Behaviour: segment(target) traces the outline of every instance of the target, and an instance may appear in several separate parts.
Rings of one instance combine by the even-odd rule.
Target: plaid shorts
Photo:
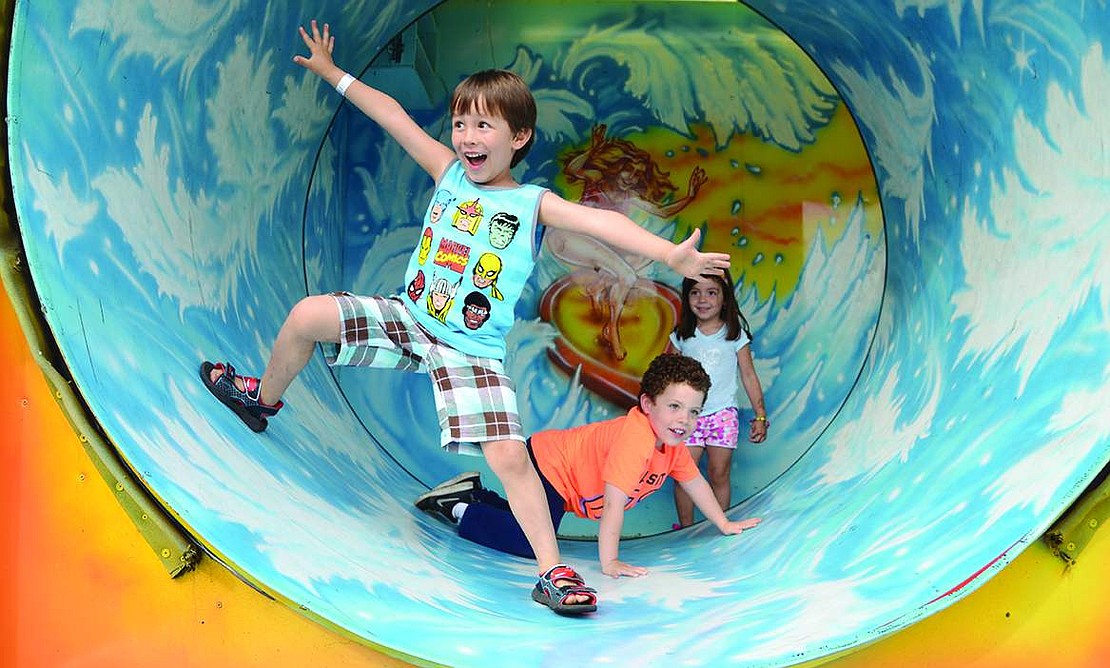
[[[328,364],[338,366],[361,366],[425,372],[431,377],[441,433],[441,445],[446,451],[469,455],[482,455],[480,443],[499,440],[525,441],[517,407],[515,388],[500,360],[466,354],[439,342],[420,325],[397,297],[365,297],[335,292],[341,320],[340,343],[326,353]]]
[[[687,445],[696,447],[709,446],[736,449],[739,437],[739,410],[735,407],[729,407],[716,412],[700,416],[694,430],[687,441]]]

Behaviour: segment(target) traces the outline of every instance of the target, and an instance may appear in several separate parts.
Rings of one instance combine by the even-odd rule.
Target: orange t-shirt
[[[657,439],[645,414],[636,406],[626,416],[563,430],[549,430],[534,434],[531,439],[534,456],[541,472],[565,500],[565,510],[583,518],[600,520],[606,483],[614,485],[628,497],[625,509],[629,509],[662,486],[668,475],[680,482],[691,480],[700,474],[684,443],[676,446],[663,446],[662,451],[654,447]]]

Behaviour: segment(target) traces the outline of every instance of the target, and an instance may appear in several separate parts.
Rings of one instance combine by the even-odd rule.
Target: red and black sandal
[[[235,383],[236,375],[234,367],[228,363],[212,363],[204,360],[200,367],[200,376],[206,387],[218,400],[229,408],[254,432],[263,432],[268,426],[267,417],[275,415],[283,406],[283,402],[279,401],[272,406],[260,401],[260,380],[254,377],[238,376],[242,382],[244,389],[239,389]],[[210,380],[213,369],[222,372],[215,381]]]
[[[570,567],[564,564],[557,564],[541,575],[532,592],[532,600],[545,605],[558,614],[569,616],[596,612],[598,598],[595,589],[585,586],[584,580]],[[567,601],[572,596],[587,596],[587,601],[572,603]],[[559,586],[555,585],[556,581],[568,581],[573,584]]]

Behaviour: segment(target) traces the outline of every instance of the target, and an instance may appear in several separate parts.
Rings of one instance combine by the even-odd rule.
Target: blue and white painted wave
[[[1110,17],[1105,1],[1087,0],[1069,15],[1053,2],[962,2],[748,3],[799,42],[853,110],[879,176],[886,238],[872,239],[851,211],[835,244],[816,236],[793,301],[741,292],[755,329],[779,450],[744,462],[756,493],[735,513],[764,515],[764,525],[738,539],[716,536],[711,526],[624,543],[621,556],[653,570],[645,580],[603,581],[590,543],[566,542],[565,553],[602,592],[603,611],[589,624],[553,618],[528,600],[533,564],[492,555],[411,510],[410,499],[436,476],[461,465],[435,452],[419,383],[380,371],[343,371],[338,382],[317,358],[287,394],[288,407],[264,435],[249,434],[195,380],[198,360],[224,354],[246,370],[260,369],[287,308],[306,292],[342,287],[374,292],[399,290],[401,259],[415,237],[410,222],[425,202],[423,178],[392,144],[359,134],[342,114],[328,134],[337,99],[290,63],[302,17],[294,2],[21,3],[16,9],[9,94],[12,175],[28,259],[51,328],[92,411],[143,481],[202,542],[252,582],[360,637],[427,661],[455,665],[547,665],[571,642],[582,660],[783,665],[824,655],[901,628],[977,587],[982,577],[950,597],[943,595],[989,564],[999,569],[1050,524],[1110,457],[1110,357],[1107,353],[1110,162],[1102,139],[1110,127],[1110,54],[1104,53]],[[760,133],[784,145],[803,143],[826,119],[822,94],[780,118],[741,114],[735,105],[713,105],[711,73],[725,71],[682,30],[652,23],[649,9],[597,8],[628,17],[620,32],[599,31],[554,52],[538,42],[500,42],[492,59],[572,84],[537,84],[548,142],[580,132],[595,104],[567,95],[576,76],[612,60],[628,70],[614,91],[646,101],[638,114],[678,130],[699,114],[724,138],[735,128]],[[611,411],[541,365],[552,331],[525,316],[513,334],[511,371],[520,386],[537,389],[524,399],[532,429],[602,418]],[[337,61],[367,64],[388,39],[435,2],[323,2],[337,31]],[[691,79],[658,87],[652,62],[617,61],[625,39],[659,39]],[[339,231],[334,221],[357,206],[373,214]],[[540,267],[537,290],[554,269]]]
[[[548,185],[559,171],[558,152],[588,134],[599,118],[619,137],[625,129],[658,125],[672,128],[678,142],[688,135],[693,110],[706,110],[699,117],[723,143],[737,130],[753,133],[792,151],[812,142],[817,130],[829,122],[838,100],[831,85],[779,31],[750,11],[727,10],[739,25],[711,28],[729,38],[741,28],[748,37],[737,46],[706,46],[706,18],[685,11],[681,26],[660,17],[664,10],[623,12],[619,21],[612,8],[581,12],[578,20],[612,27],[566,30],[567,36],[525,46],[506,42],[485,61],[458,45],[452,51],[455,70],[436,71],[441,80],[454,81],[466,74],[465,68],[510,67],[528,80],[553,131],[541,125],[541,136],[520,169],[521,178]],[[828,193],[837,220],[807,220],[811,246],[799,288],[785,299],[739,287],[743,306],[758,334],[758,363],[776,431],[766,446],[742,445],[736,458],[734,486],[740,499],[756,492],[802,456],[839,407],[858,374],[878,316],[885,259],[882,242],[866,232],[862,201],[841,204],[837,193]],[[319,163],[323,176],[311,184],[307,262],[312,269],[342,264],[346,275],[337,279],[334,269],[309,285],[310,293],[343,288],[362,294],[396,294],[433,187],[429,178],[372,124],[345,106],[328,136],[328,150]],[[519,386],[533,390],[521,394],[526,431],[566,427],[623,413],[584,390],[577,377],[569,381],[544,354],[558,333],[537,318],[542,291],[567,273],[565,266],[543,253],[535,275],[517,309],[519,323],[509,343],[508,365]],[[439,434],[428,385],[423,378],[389,372],[337,370],[337,377],[355,412],[403,467],[428,484],[449,477],[461,467],[457,457],[434,450]],[[775,86],[792,92],[762,104],[724,105],[716,77],[729,76],[736,62],[771,71],[771,63],[793,75]],[[675,514],[669,491],[652,497],[626,518],[625,535],[655,534],[670,528]],[[416,116],[427,128],[449,142],[449,120],[444,100]],[[680,278],[657,263],[642,271],[642,277],[677,286]],[[568,518],[563,535],[595,536],[597,524]],[[663,237],[676,235],[676,222],[647,218],[643,222]],[[521,34],[540,29],[545,17],[513,20]],[[629,44],[661,56],[648,59],[629,58]],[[453,44],[450,34],[428,48],[445,50]],[[353,174],[343,188],[334,183],[334,174]],[[827,243],[822,226],[836,233],[836,244]],[[333,201],[336,189],[348,193],[346,201]],[[827,298],[827,285],[838,286],[836,298]],[[451,14],[440,22],[456,24],[460,17]],[[479,461],[461,464],[488,471]],[[382,74],[372,66],[369,77]]]

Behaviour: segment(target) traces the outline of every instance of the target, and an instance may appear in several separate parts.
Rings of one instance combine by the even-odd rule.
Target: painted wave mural
[[[196,377],[200,359],[229,357],[242,371],[260,371],[287,309],[305,294],[339,289],[396,293],[433,185],[403,153],[290,60],[301,49],[295,27],[309,19],[296,3],[86,2],[18,4],[11,57],[9,145],[20,230],[47,321],[80,391],[104,430],[143,483],[208,551],[253,584],[333,627],[423,662],[465,666],[554,665],[569,644],[585,664],[621,660],[776,666],[817,658],[901,629],[971,591],[1039,536],[1110,459],[1110,358],[1107,347],[1110,212],[1105,134],[1110,125],[1110,12],[1102,0],[1064,9],[1051,2],[776,3],[324,2],[319,11],[337,33],[336,61],[404,97],[414,117],[432,132],[445,132],[442,98],[462,74],[484,67],[511,67],[531,82],[541,109],[538,144],[519,175],[573,198],[578,192],[562,171],[599,123],[665,167],[679,197],[695,164],[710,176],[694,204],[670,218],[642,218],[653,232],[676,239],[702,228],[708,246],[732,252],[739,299],[756,335],[755,355],[771,411],[773,439],[736,455],[733,517],[760,515],[764,524],[740,537],[722,537],[705,525],[671,533],[670,500],[661,493],[629,515],[621,558],[650,568],[648,578],[615,581],[601,575],[588,525],[569,523],[562,549],[601,594],[602,611],[591,621],[557,619],[528,599],[533,563],[487,552],[412,509],[411,499],[441,478],[483,463],[439,453],[430,389],[421,377],[366,370],[330,370],[318,355],[284,397],[288,406],[264,434],[254,435],[211,399]],[[567,426],[617,415],[622,410],[550,360],[561,332],[538,315],[542,295],[568,268],[545,254],[518,309],[508,360],[528,430]],[[677,277],[643,266],[639,279],[675,286]],[[427,63],[410,62],[414,41],[418,41]]]

